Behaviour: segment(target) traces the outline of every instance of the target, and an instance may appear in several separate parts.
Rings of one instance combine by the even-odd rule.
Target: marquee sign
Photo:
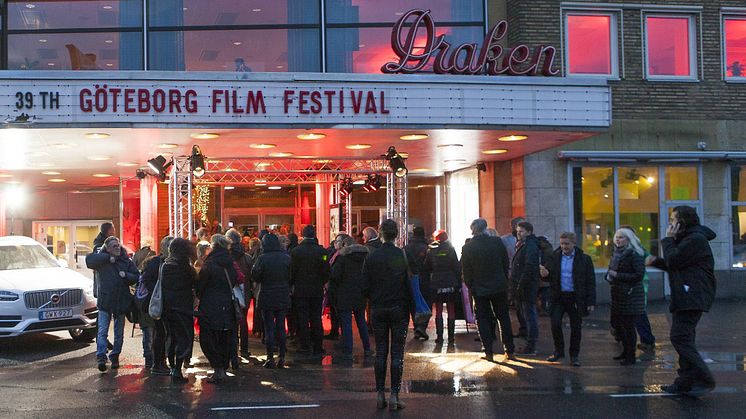
[[[413,9],[404,14],[394,25],[391,35],[391,46],[393,51],[399,58],[399,62],[388,62],[381,67],[382,73],[417,73],[423,71],[432,62],[432,71],[437,74],[444,74],[529,75],[556,76],[560,71],[553,69],[556,47],[540,45],[532,50],[529,46],[521,44],[505,50],[500,43],[508,33],[508,24],[504,19],[490,29],[480,48],[476,43],[452,45],[446,40],[446,35],[435,36],[436,27],[429,10]]]

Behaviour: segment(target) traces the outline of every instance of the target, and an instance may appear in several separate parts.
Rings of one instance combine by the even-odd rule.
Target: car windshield
[[[44,268],[60,267],[54,258],[46,249],[38,245],[17,245],[15,246],[0,246],[0,271],[5,270]]]

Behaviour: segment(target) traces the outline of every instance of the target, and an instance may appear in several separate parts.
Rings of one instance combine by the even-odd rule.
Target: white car
[[[93,295],[93,280],[61,265],[46,248],[31,238],[19,236],[0,237],[0,339],[29,333],[68,330],[74,341],[89,342],[95,338],[97,332],[96,323],[98,312],[96,301]]]

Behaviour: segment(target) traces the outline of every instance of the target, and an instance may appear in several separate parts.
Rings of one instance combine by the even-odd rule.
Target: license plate
[[[73,313],[73,309],[60,309],[56,310],[39,311],[39,320],[45,320],[61,318],[72,317]]]

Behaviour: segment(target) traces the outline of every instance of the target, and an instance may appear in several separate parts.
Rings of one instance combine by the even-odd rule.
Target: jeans
[[[672,323],[670,333],[670,338],[673,345],[679,356],[679,363],[678,376],[675,381],[676,384],[686,389],[690,389],[693,385],[715,386],[715,380],[707,365],[702,358],[696,347],[696,327],[702,315],[702,311],[688,310],[674,312],[672,315]]]
[[[636,316],[634,324],[636,330],[640,338],[641,343],[649,345],[655,345],[655,337],[652,332],[651,326],[646,312],[642,314],[637,316]]]
[[[313,346],[313,351],[317,353],[322,352],[323,327],[321,322],[323,297],[298,297],[296,300],[297,305],[298,325],[298,333],[300,337],[301,348],[306,349],[311,349],[311,343]]]
[[[264,323],[265,337],[265,342],[267,350],[268,359],[271,359],[273,355],[273,348],[278,346],[280,358],[284,359],[286,351],[286,342],[285,321],[287,313],[287,310],[265,310],[261,310]]]
[[[487,354],[492,354],[492,344],[496,338],[495,327],[499,325],[502,342],[506,353],[514,353],[515,350],[512,333],[512,328],[509,314],[507,292],[486,296],[474,296],[476,308],[476,315],[480,337]]]
[[[551,328],[554,344],[554,350],[556,354],[564,355],[565,344],[564,343],[564,335],[562,321],[565,313],[568,314],[571,328],[569,353],[571,358],[578,357],[580,351],[581,333],[581,308],[577,306],[575,293],[571,292],[562,292],[558,300],[553,303],[551,307]]]
[[[403,358],[409,319],[409,313],[401,307],[394,307],[390,308],[372,308],[372,321],[376,344],[376,360],[374,365],[376,385],[376,391],[381,392],[385,391],[386,370],[389,351],[391,355],[391,391],[397,394],[400,390],[403,367]]]
[[[153,356],[152,337],[153,328],[141,325],[142,337],[143,359],[144,357],[146,361],[150,359],[152,363]]]
[[[342,328],[342,334],[345,351],[351,353],[353,349],[352,316],[354,314],[356,325],[358,329],[364,350],[369,352],[370,348],[369,334],[365,320],[365,313],[364,309],[348,309],[338,311]]]
[[[114,346],[109,356],[118,356],[122,350],[124,333],[125,319],[125,314],[114,315],[99,308],[98,317],[98,331],[96,341],[97,347],[96,355],[97,359],[106,359],[108,337],[108,333],[112,317],[114,321]]]
[[[538,322],[536,304],[535,300],[530,301],[519,301],[521,311],[524,316],[527,327],[527,343],[530,345],[535,345],[538,339]]]

